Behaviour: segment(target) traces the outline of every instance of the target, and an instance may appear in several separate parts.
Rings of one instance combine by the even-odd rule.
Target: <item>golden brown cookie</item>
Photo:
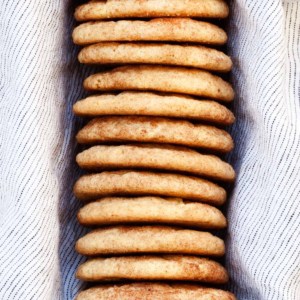
[[[124,145],[108,146],[104,145],[92,147],[77,155],[76,160],[80,167],[84,169],[104,170],[107,169],[126,169],[130,168],[137,169],[155,169],[190,173],[227,181],[233,181],[235,177],[235,173],[232,167],[227,163],[223,161],[218,157],[213,155],[204,155],[194,150],[182,147],[156,144],[137,144],[135,145]]]
[[[216,123],[222,125],[231,125],[235,120],[233,113],[224,106],[214,101],[194,99],[188,96],[180,95],[163,95],[147,92],[123,92],[118,94],[104,94],[91,96],[79,101],[73,105],[73,109],[74,113],[79,116],[86,116],[90,117],[110,115],[128,115],[153,116],[170,117],[200,120]]]
[[[226,18],[230,12],[227,3],[223,0],[145,0],[141,1],[139,0],[125,0],[121,1],[117,0],[110,0],[108,1],[92,1],[78,7],[75,12],[75,17],[77,21],[86,21],[103,19],[130,18],[142,18],[165,17],[186,17],[219,18]]]
[[[124,66],[108,71],[92,75],[85,79],[84,84],[85,89],[92,91],[132,90],[139,90],[141,91],[148,90],[164,92],[188,94],[198,96],[212,98],[228,102],[233,100],[234,96],[234,92],[230,84],[219,77],[203,70],[178,67],[174,67],[151,65],[141,65],[137,66]]]
[[[218,45],[224,45],[227,41],[227,36],[224,30],[213,24],[188,18],[159,18],[145,21],[137,20],[102,21],[84,23],[76,27],[73,32],[73,40],[75,44],[82,45],[86,45],[100,42],[111,41],[159,41],[188,42]]]
[[[74,192],[77,198],[81,200],[90,200],[105,196],[118,195],[155,195],[175,197],[179,197],[192,200],[209,203],[217,205],[222,205],[226,199],[226,191],[219,186],[211,182],[199,178],[181,175],[160,173],[129,171],[116,171],[114,172],[103,172],[98,174],[84,175],[77,181],[74,187]]]
[[[194,202],[186,202],[179,198],[142,197],[109,197],[87,204],[79,210],[78,219],[81,224],[86,226],[97,225],[127,224],[138,223],[150,223],[169,224],[195,227],[209,229],[220,229],[225,228],[227,224],[226,219],[220,210],[212,206],[206,204]]]
[[[210,256],[222,256],[225,252],[225,246],[223,240],[211,234],[211,233],[174,227],[160,226],[116,226],[105,228],[97,229],[89,233],[78,240],[76,244],[76,251],[81,254],[89,256],[102,255],[136,254],[149,253],[184,254]]]
[[[183,66],[204,69],[213,71],[226,72],[230,71],[232,64],[230,57],[220,51],[210,48],[199,46],[167,44],[141,43],[121,43],[105,42],[88,46],[81,50],[78,57],[81,63],[90,64],[153,64]]]
[[[187,121],[153,117],[128,117],[123,116],[121,117],[104,117],[91,120],[86,126],[82,128],[76,136],[78,143],[83,144],[91,144],[113,142],[133,142],[164,143],[181,145],[199,148],[204,148],[221,152],[230,152],[233,148],[233,141],[230,135],[225,131],[212,126],[202,125],[195,125]]]
[[[233,294],[219,289],[203,287],[198,285],[186,284],[177,284],[153,283],[129,283],[131,284],[113,285],[104,285],[91,288],[82,292],[77,296],[76,300],[148,300],[236,300]]]
[[[76,274],[77,278],[86,281],[117,281],[126,279],[133,280],[180,280],[195,281],[219,284],[226,283],[228,280],[228,275],[223,266],[216,262],[211,260],[194,256],[164,255],[166,256],[136,256],[122,257],[100,258],[91,259],[79,266],[78,270]]]

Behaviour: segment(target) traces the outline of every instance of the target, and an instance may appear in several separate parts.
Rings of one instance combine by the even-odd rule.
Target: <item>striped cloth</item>
[[[74,3],[70,1],[20,1],[2,0],[0,4],[0,235],[0,300],[21,299],[72,300],[83,285],[73,277],[75,270],[82,259],[74,251],[75,240],[83,234],[83,229],[77,224],[75,213],[79,206],[72,194],[72,186],[79,173],[74,160],[76,150],[74,136],[79,120],[74,118],[71,111],[73,102],[83,96],[81,84],[88,71],[76,62],[77,48],[73,46],[70,36],[74,24],[72,15]],[[229,157],[237,171],[238,179],[232,192],[228,212],[230,223],[227,244],[228,250],[227,263],[232,279],[231,288],[241,300],[300,300],[300,103],[299,99],[300,71],[300,2],[296,0],[285,1],[275,0],[233,0],[232,5],[232,14],[229,26],[229,50],[235,64],[232,76],[237,93],[234,110],[237,116],[237,122],[231,130],[236,142],[236,149]]]

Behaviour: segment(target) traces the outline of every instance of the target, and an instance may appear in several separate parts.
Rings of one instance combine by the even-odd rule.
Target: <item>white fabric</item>
[[[253,1],[235,0],[232,9],[233,18],[230,27],[230,53],[234,60],[235,67],[232,75],[237,94],[235,109],[237,121],[232,131],[237,146],[231,156],[238,174],[236,185],[229,204],[229,215],[230,225],[229,229],[227,262],[232,278],[232,289],[240,299],[296,300],[300,298],[300,129],[300,41],[300,1]]]
[[[82,259],[74,251],[75,241],[84,231],[77,223],[75,214],[79,205],[72,195],[72,186],[79,173],[74,163],[75,145],[74,134],[80,123],[71,113],[72,103],[83,94],[81,83],[86,74],[85,69],[76,62],[76,48],[72,44],[70,36],[73,24],[71,1],[56,0],[48,1],[21,1],[1,0],[0,5],[0,273],[0,300],[19,299],[72,300],[83,285],[74,278],[75,269]],[[273,0],[236,0],[232,3],[232,14],[229,29],[229,50],[234,60],[235,66],[232,75],[237,94],[234,107],[238,119],[232,130],[237,145],[230,158],[237,170],[238,178],[231,196],[228,212],[230,221],[227,262],[232,279],[231,288],[241,300],[300,300],[300,101],[299,97],[300,79],[300,2]]]

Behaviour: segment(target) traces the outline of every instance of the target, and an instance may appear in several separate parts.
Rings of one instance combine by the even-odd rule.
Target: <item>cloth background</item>
[[[83,96],[82,81],[88,71],[77,63],[76,56],[78,49],[72,44],[70,36],[74,23],[72,15],[76,3],[65,0],[39,1],[21,1],[1,0],[0,5],[0,300],[21,299],[72,300],[82,286],[74,277],[75,270],[82,259],[74,251],[75,240],[83,234],[83,229],[77,224],[75,213],[80,206],[72,194],[72,186],[79,173],[73,158],[77,150],[74,135],[81,121],[73,117],[71,109],[74,102]],[[230,223],[227,241],[227,264],[232,279],[230,288],[242,300],[300,300],[300,103],[299,99],[300,77],[300,2],[275,0],[233,0],[229,29],[229,51],[234,61],[232,78],[237,94],[234,106],[237,121],[231,130],[237,145],[229,158],[236,168],[238,177],[230,198],[228,213]]]

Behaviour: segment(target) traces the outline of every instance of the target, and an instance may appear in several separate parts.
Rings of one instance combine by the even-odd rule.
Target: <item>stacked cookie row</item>
[[[229,134],[220,127],[234,123],[234,115],[222,103],[233,101],[234,93],[232,87],[218,75],[210,72],[229,72],[232,65],[230,58],[222,52],[211,47],[225,45],[227,38],[226,33],[216,25],[199,20],[203,18],[225,18],[228,14],[228,6],[224,0],[112,0],[108,1],[92,1],[79,7],[75,14],[77,20],[85,22],[74,29],[73,36],[74,43],[84,46],[79,55],[79,62],[86,64],[114,65],[108,70],[88,77],[84,82],[84,88],[94,94],[74,104],[74,113],[79,116],[92,118],[77,134],[78,143],[87,145],[87,149],[77,155],[77,161],[80,167],[90,171],[76,182],[74,192],[78,199],[87,202],[77,215],[81,225],[98,227],[77,241],[76,248],[79,253],[91,257],[77,270],[77,277],[82,280],[103,283],[78,294],[78,300],[122,299],[166,299],[234,299],[233,295],[218,288],[206,287],[202,284],[225,284],[228,280],[228,273],[217,260],[225,254],[224,241],[209,231],[226,228],[227,222],[221,211],[214,206],[222,206],[226,200],[226,191],[218,183],[234,181],[235,173],[231,166],[216,155],[232,151],[233,141]],[[195,282],[179,285],[178,281]]]

